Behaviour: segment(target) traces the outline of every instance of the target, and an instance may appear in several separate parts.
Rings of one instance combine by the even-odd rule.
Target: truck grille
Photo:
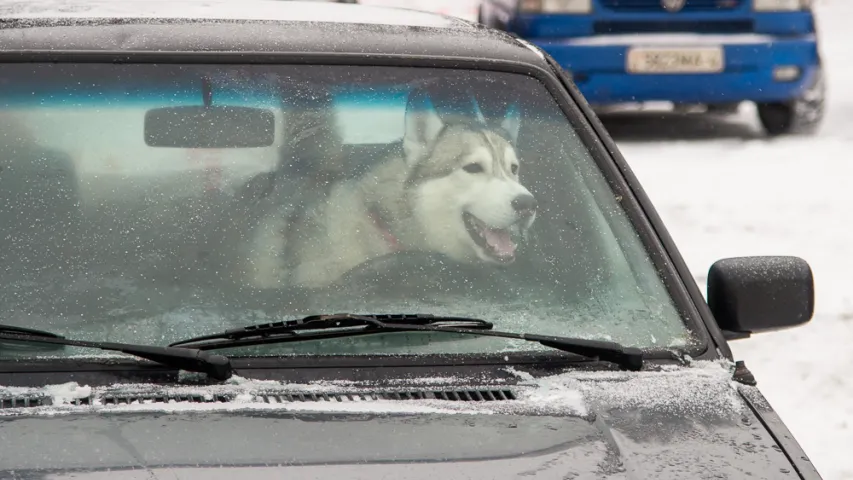
[[[593,29],[596,34],[633,34],[656,33],[686,33],[709,34],[729,34],[748,33],[754,31],[754,26],[751,20],[705,21],[673,21],[599,21],[594,23]]]
[[[666,12],[662,0],[599,0],[602,7],[609,10],[617,12]],[[686,0],[685,5],[678,11],[687,12],[691,12],[729,10],[739,7],[744,0]]]

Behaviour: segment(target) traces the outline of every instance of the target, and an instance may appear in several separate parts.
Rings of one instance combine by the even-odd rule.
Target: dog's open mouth
[[[469,234],[476,244],[491,258],[500,263],[510,263],[515,260],[516,244],[512,238],[512,233],[509,228],[499,229],[490,227],[473,215],[466,212],[463,215],[463,219]]]

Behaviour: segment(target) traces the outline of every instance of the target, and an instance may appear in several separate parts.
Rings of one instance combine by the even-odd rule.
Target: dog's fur
[[[444,123],[434,109],[408,113],[402,152],[379,162],[359,178],[325,178],[306,184],[304,179],[297,187],[275,189],[247,215],[257,218],[246,225],[251,233],[238,252],[242,259],[236,266],[239,274],[254,287],[264,289],[284,286],[323,287],[333,283],[349,270],[368,260],[401,250],[412,250],[441,253],[459,262],[512,263],[515,245],[510,239],[508,231],[523,234],[535,219],[535,199],[518,180],[519,160],[512,144],[518,133],[518,117],[509,115],[497,129],[466,123]],[[321,154],[338,166],[341,140],[337,133],[323,130]],[[481,233],[490,228],[491,248],[482,236],[475,242],[471,228]],[[294,206],[294,199],[303,203]]]

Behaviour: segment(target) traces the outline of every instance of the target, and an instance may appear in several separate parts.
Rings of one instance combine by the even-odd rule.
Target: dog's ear
[[[515,103],[508,106],[500,125],[504,129],[510,137],[513,144],[517,142],[521,124],[521,113],[519,108]]]
[[[407,163],[414,165],[427,155],[432,147],[433,143],[443,129],[444,125],[434,105],[428,95],[424,90],[413,92],[409,99],[405,116],[405,129],[403,141],[404,152]]]

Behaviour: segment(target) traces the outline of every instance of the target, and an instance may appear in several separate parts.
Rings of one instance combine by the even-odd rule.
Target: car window
[[[603,339],[647,348],[681,348],[692,338],[639,237],[585,145],[543,84],[524,75],[483,71],[390,67],[255,65],[6,64],[0,74],[0,246],[2,323],[48,330],[81,339],[160,344],[224,329],[321,313],[426,313],[483,318],[504,330]],[[537,349],[539,345],[505,339],[405,333],[244,348],[250,354],[365,354],[488,353]],[[0,350],[2,356],[45,356],[26,346]],[[93,355],[70,347],[47,355]]]

